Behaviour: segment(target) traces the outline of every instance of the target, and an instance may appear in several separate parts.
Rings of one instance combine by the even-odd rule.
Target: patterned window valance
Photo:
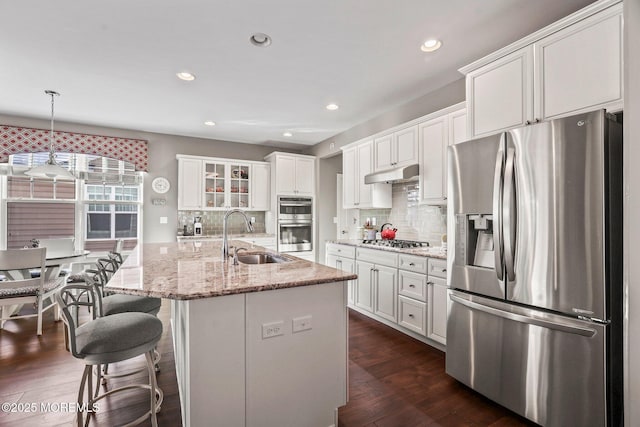
[[[137,171],[148,171],[148,142],[143,140],[75,133],[58,131],[54,131],[55,140],[53,149],[57,152],[65,152],[83,154],[91,154],[126,161],[134,165]],[[49,130],[16,127],[5,125],[0,125],[0,163],[8,163],[10,155],[21,153],[32,153],[49,151]]]

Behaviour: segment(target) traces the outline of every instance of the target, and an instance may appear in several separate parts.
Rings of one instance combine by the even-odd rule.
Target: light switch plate
[[[164,216],[161,216],[160,219],[160,224],[167,224],[168,222],[168,217]]]
[[[312,329],[312,318],[311,314],[306,316],[299,317],[292,319],[292,329],[294,333]]]

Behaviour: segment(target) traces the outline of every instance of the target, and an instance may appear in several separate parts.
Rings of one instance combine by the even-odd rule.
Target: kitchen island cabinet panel
[[[185,301],[172,300],[172,327],[177,378],[181,401],[183,422],[184,426],[204,425],[200,422],[206,420],[212,425],[244,426],[245,408],[245,364],[243,355],[245,351],[245,295],[231,295],[223,298],[201,299]],[[211,378],[216,378],[217,384],[212,383]]]
[[[259,292],[246,295],[246,320],[247,324],[246,347],[246,425],[259,427],[266,426],[329,426],[335,424],[336,408],[345,404],[347,397],[346,381],[347,327],[345,288],[341,282],[328,285],[285,289],[274,292]],[[263,339],[263,325],[283,320],[283,335]],[[293,328],[295,320],[310,316],[310,329],[295,332]],[[343,366],[342,370],[336,372],[335,366]],[[285,414],[281,408],[291,408]]]

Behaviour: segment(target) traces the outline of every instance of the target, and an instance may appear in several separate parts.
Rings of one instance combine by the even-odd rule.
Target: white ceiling
[[[58,90],[62,96],[56,99],[56,120],[155,132],[252,143],[293,142],[309,146],[460,78],[457,69],[592,2],[594,0],[287,0],[135,0],[86,1],[62,0],[22,0],[0,2],[0,113],[48,119],[51,105],[44,89]],[[254,32],[268,33],[274,41],[269,48],[257,48],[248,42]],[[419,45],[430,36],[442,39],[443,47],[431,55],[420,51]],[[174,73],[188,70],[198,77],[194,82],[179,81]],[[330,102],[338,103],[341,109],[331,112],[324,108]],[[202,125],[205,119],[217,122],[215,128]],[[293,138],[282,137],[283,131],[292,131]]]

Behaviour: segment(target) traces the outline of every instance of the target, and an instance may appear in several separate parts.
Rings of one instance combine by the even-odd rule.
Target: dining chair
[[[0,330],[6,321],[22,318],[37,317],[37,335],[42,335],[42,321],[43,313],[50,308],[54,308],[54,319],[59,321],[59,309],[54,298],[57,288],[64,283],[65,277],[57,277],[47,281],[44,273],[32,278],[30,271],[38,269],[42,272],[46,271],[46,248],[31,248],[27,249],[18,249],[0,250],[0,272],[5,278],[0,283]],[[33,303],[38,311],[34,314],[18,315],[14,313],[24,304]]]
[[[39,247],[47,248],[49,255],[53,253],[69,254],[75,252],[75,238],[70,237],[68,238],[39,239]]]

